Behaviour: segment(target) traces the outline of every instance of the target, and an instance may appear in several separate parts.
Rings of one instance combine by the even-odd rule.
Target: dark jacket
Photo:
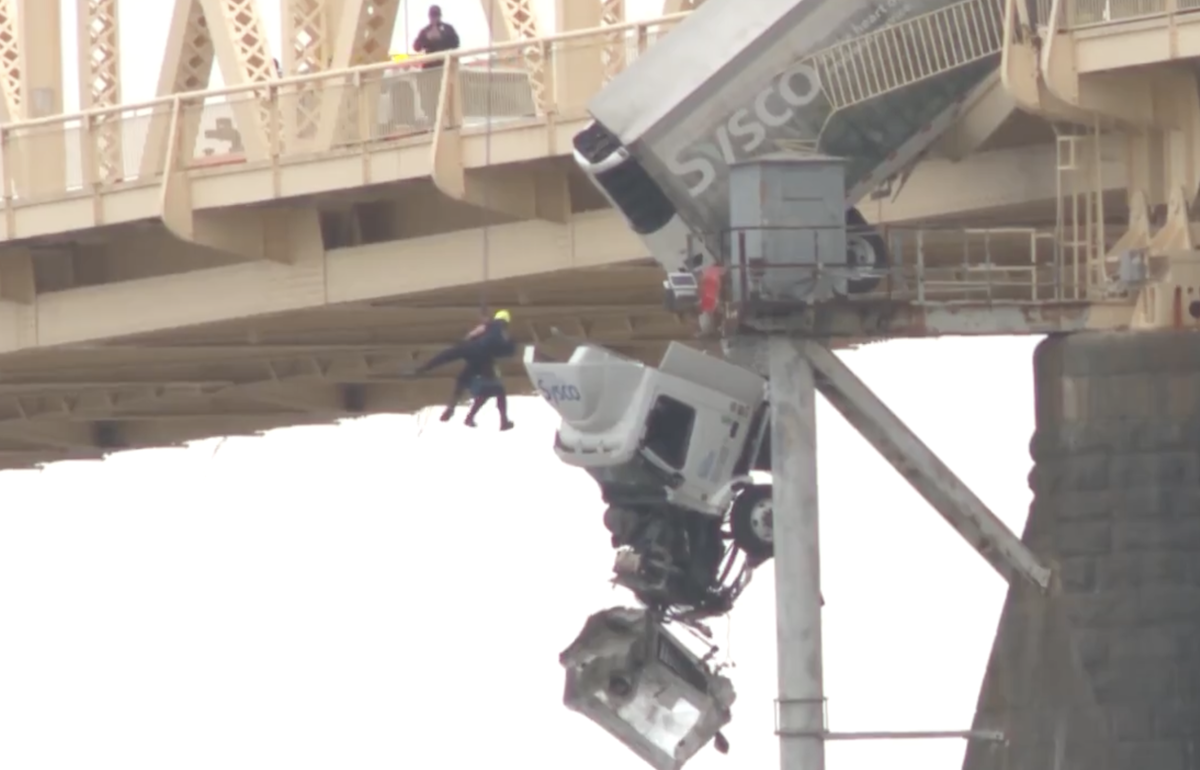
[[[431,54],[454,50],[460,47],[460,39],[454,27],[446,22],[438,22],[436,26],[440,34],[436,39],[431,39],[429,34],[434,25],[432,23],[421,29],[413,44],[414,51],[425,54]],[[424,68],[442,67],[442,61],[425,63]]]

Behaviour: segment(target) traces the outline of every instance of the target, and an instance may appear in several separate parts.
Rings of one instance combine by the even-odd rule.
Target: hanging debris
[[[736,697],[732,682],[714,671],[667,630],[654,614],[644,609],[613,608],[590,615],[577,639],[559,656],[566,673],[564,705],[600,725],[657,770],[678,770],[711,740],[724,754],[729,744],[720,731],[731,719],[731,707]]]

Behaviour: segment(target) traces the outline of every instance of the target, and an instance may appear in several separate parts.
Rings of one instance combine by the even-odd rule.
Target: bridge
[[[669,2],[662,18],[624,22],[620,1],[563,5],[553,34],[543,34],[524,0],[497,0],[486,8],[497,43],[485,49],[457,51],[435,69],[416,57],[398,66],[386,58],[398,0],[338,0],[285,2],[283,65],[275,69],[262,20],[251,0],[177,0],[155,100],[121,103],[117,0],[80,2],[81,113],[63,115],[58,9],[33,0],[3,0],[3,105],[9,119],[0,128],[0,168],[4,180],[0,245],[0,468],[19,468],[62,459],[92,459],[118,449],[173,445],[210,435],[242,434],[369,413],[411,410],[440,400],[449,383],[437,378],[402,383],[396,372],[455,339],[483,305],[512,307],[524,340],[548,340],[554,327],[652,359],[668,340],[693,336],[686,320],[661,309],[660,273],[641,244],[570,161],[570,139],[587,122],[586,102],[603,83],[687,17],[689,5]],[[1159,284],[1119,297],[1099,283],[1103,259],[1144,247],[1161,257],[1192,248],[1185,204],[1197,187],[1200,108],[1184,64],[1200,45],[1200,16],[1187,0],[1129,0],[1022,3],[986,0],[1003,7],[1003,65],[969,100],[955,126],[898,186],[890,179],[862,206],[869,219],[887,226],[899,265],[886,290],[907,309],[887,330],[872,327],[851,307],[838,322],[843,337],[986,332],[997,299],[1025,299],[1003,315],[1012,332],[1191,325],[1199,314],[1187,265],[1156,261]],[[1060,248],[1070,268],[1051,279],[1047,261]],[[229,86],[204,90],[216,65]],[[528,387],[516,369],[506,372],[514,389]]]
[[[255,0],[176,0],[155,100],[133,105],[121,101],[118,0],[78,0],[82,112],[64,115],[60,8],[43,0],[0,0],[0,188],[0,469],[17,468],[383,412],[407,412],[442,400],[450,384],[440,377],[402,381],[398,372],[457,339],[484,306],[511,308],[519,340],[554,345],[556,329],[653,361],[669,341],[696,338],[690,320],[663,309],[660,267],[571,159],[572,137],[588,124],[587,103],[605,83],[678,27],[694,9],[685,0],[667,0],[660,18],[626,21],[621,0],[559,3],[555,30],[542,30],[528,0],[483,0],[495,44],[398,62],[387,57],[400,0],[283,0],[282,59],[277,68]],[[960,104],[948,129],[914,163],[877,179],[858,207],[887,239],[893,261],[872,293],[809,310],[800,323],[836,346],[880,338],[971,334],[1200,329],[1200,272],[1191,209],[1200,187],[1200,0],[964,0],[951,8],[897,22],[919,46],[885,53],[884,31],[837,44],[812,58],[838,79],[838,105],[865,103],[967,61],[994,57],[998,65]],[[971,745],[967,770],[1031,767],[1182,768],[1195,765],[1182,746],[1195,738],[1195,512],[1200,369],[1191,336],[1076,335],[1049,342],[1037,355],[1036,492],[1025,543],[1054,559],[1055,586],[1047,597],[1012,587],[981,696],[976,726],[1015,735],[1003,751]],[[511,390],[529,388],[519,369],[503,372]],[[228,87],[207,88],[215,65]]]

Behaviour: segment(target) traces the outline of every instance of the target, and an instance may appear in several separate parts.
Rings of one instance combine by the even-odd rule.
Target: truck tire
[[[859,210],[853,207],[846,210],[847,244],[848,260],[865,258],[869,264],[860,264],[856,261],[857,266],[884,269],[888,267],[890,260],[886,243],[877,230],[868,224]],[[882,280],[878,277],[869,277],[848,281],[847,294],[860,294],[869,292],[875,289]]]
[[[741,491],[732,504],[730,515],[730,525],[734,542],[749,558],[758,561],[765,561],[773,556],[773,506],[772,489],[769,484],[749,485]]]

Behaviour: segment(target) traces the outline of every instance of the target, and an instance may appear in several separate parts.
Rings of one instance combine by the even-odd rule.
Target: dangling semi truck
[[[886,245],[855,207],[864,196],[906,173],[953,124],[967,98],[998,68],[1005,0],[709,0],[605,87],[588,106],[594,122],[574,138],[575,159],[667,272],[668,305],[696,295],[701,272],[728,259],[730,229],[766,224],[731,220],[729,168],[736,163],[781,152],[828,155],[845,159],[848,293],[871,292],[888,260]],[[532,348],[526,352],[525,364],[534,386],[563,418],[554,446],[561,461],[587,470],[599,484],[607,506],[605,517],[616,550],[615,581],[631,589],[648,611],[616,608],[597,613],[560,660],[568,676],[564,702],[606,729],[657,770],[677,770],[710,741],[727,751],[719,730],[729,721],[733,686],[700,657],[683,655],[663,623],[726,613],[756,566],[774,554],[770,485],[755,474],[769,467],[768,385],[760,376],[725,361],[674,343],[656,368],[583,344],[565,363],[540,362]]]
[[[586,470],[597,482],[607,507],[604,518],[616,552],[614,581],[628,588],[648,607],[668,618],[695,620],[728,612],[756,566],[773,556],[772,500],[768,474],[770,460],[767,382],[755,373],[682,344],[672,342],[656,368],[597,346],[580,344],[566,362],[539,362],[535,348],[525,349],[525,367],[535,388],[563,419],[555,436],[555,452],[563,463]]]
[[[612,80],[588,105],[595,122],[574,138],[574,159],[621,214],[672,278],[665,287],[690,292],[694,284],[686,278],[696,270],[720,260],[729,227],[743,224],[730,222],[729,167],[741,161],[779,152],[824,154],[846,160],[847,267],[862,269],[864,277],[848,282],[849,292],[870,291],[879,281],[869,275],[888,264],[886,245],[855,206],[864,196],[910,169],[953,124],[965,99],[997,69],[1001,47],[1003,0],[709,0]]]

